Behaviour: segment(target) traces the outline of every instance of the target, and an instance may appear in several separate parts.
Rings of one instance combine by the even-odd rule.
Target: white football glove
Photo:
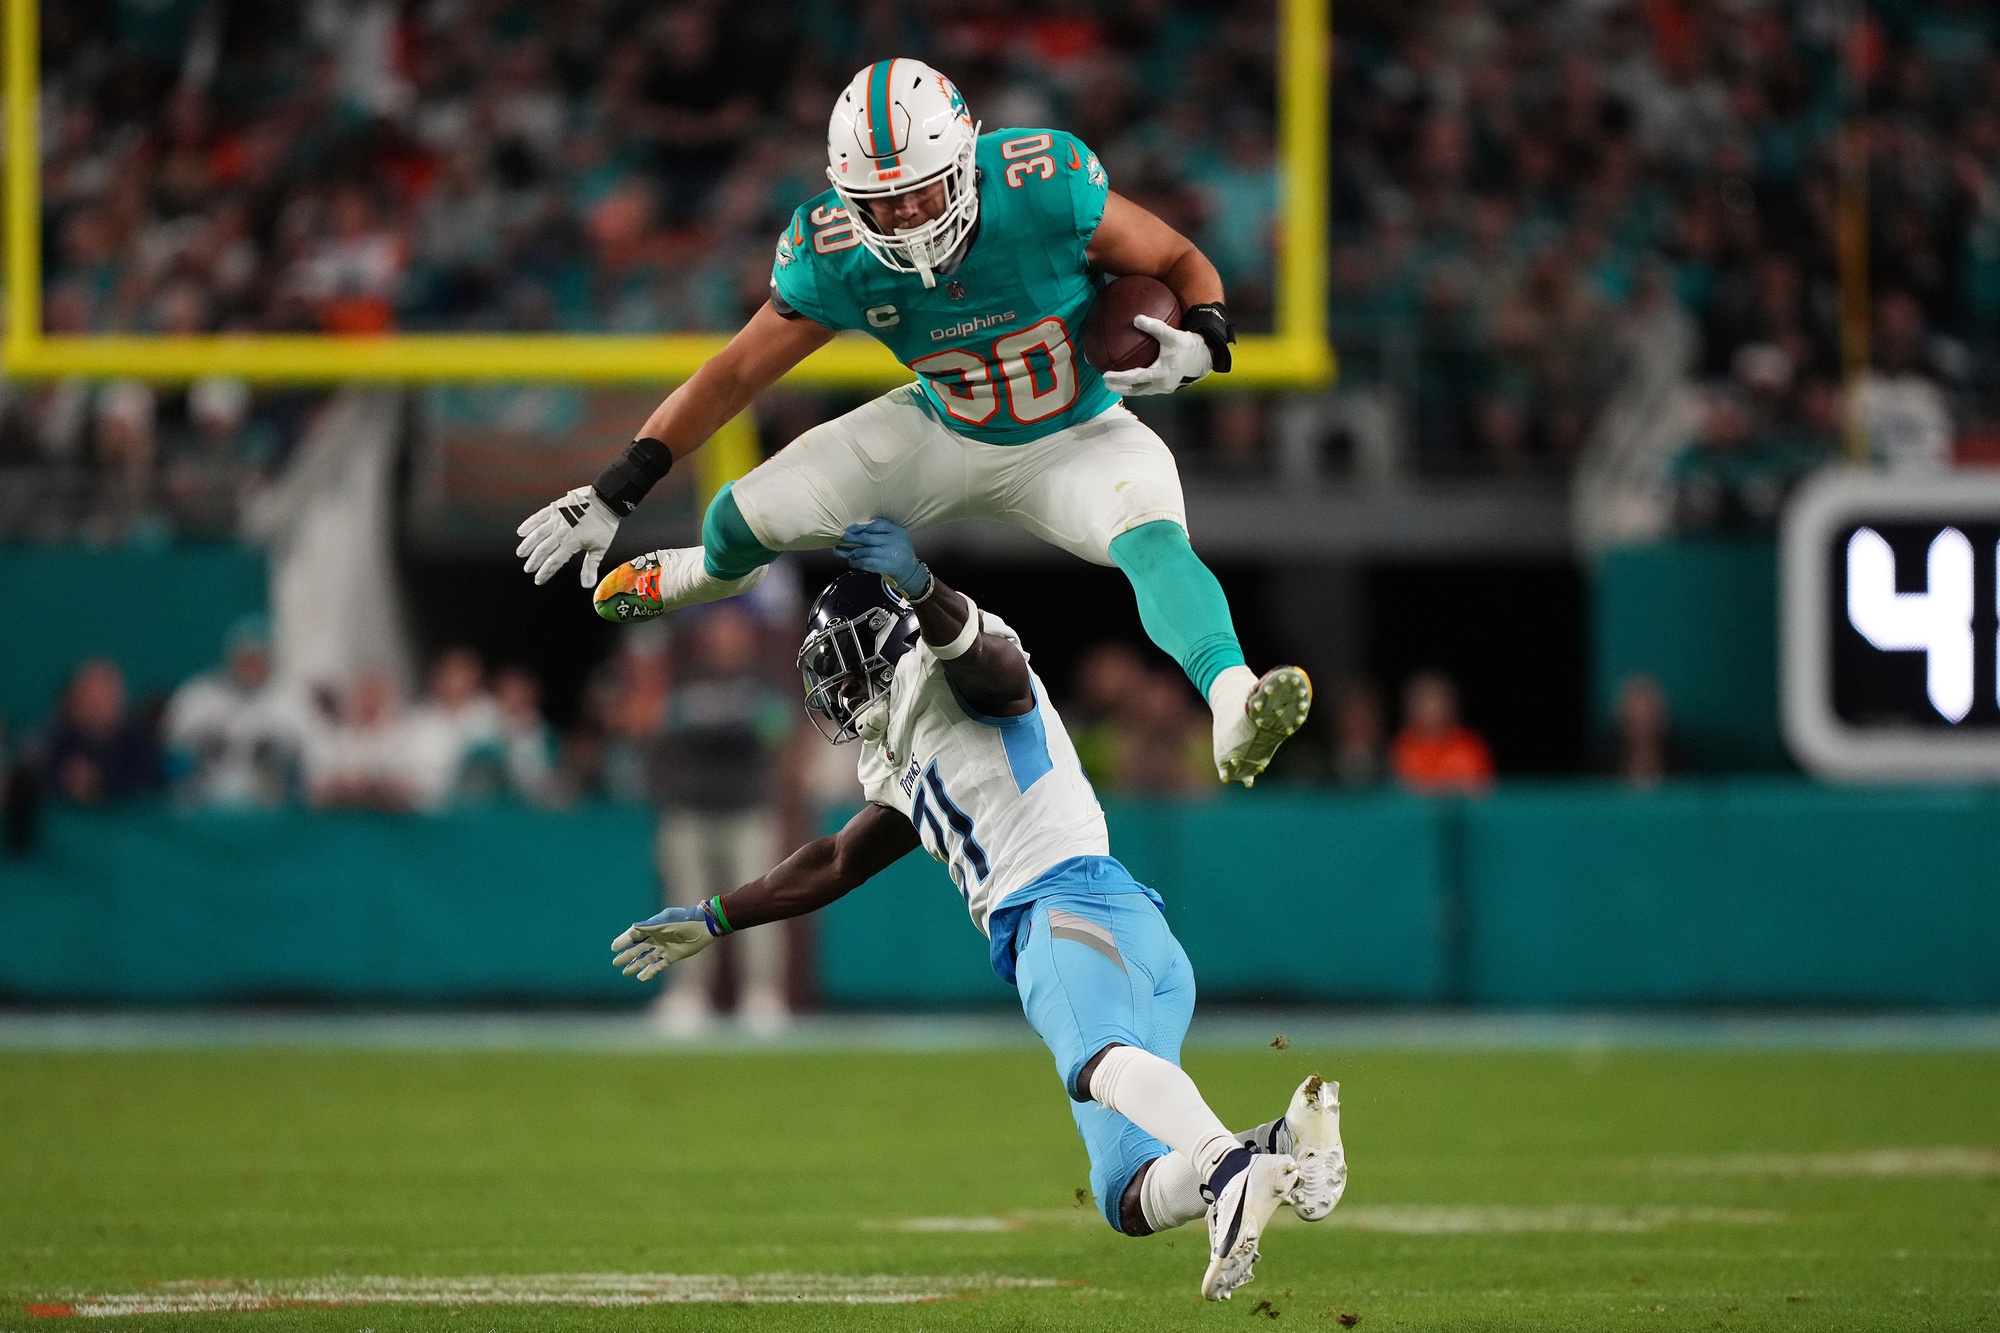
[[[648,981],[669,966],[701,952],[715,938],[710,917],[700,908],[682,908],[674,907],[636,924],[615,938],[611,946],[615,954],[613,963],[629,976],[636,974],[639,981]]]
[[[1107,372],[1102,376],[1106,386],[1121,397],[1167,394],[1205,377],[1212,371],[1212,355],[1207,341],[1199,334],[1176,329],[1162,321],[1147,315],[1136,315],[1132,321],[1133,326],[1154,337],[1160,345],[1159,355],[1151,366],[1132,370]]]
[[[514,554],[525,557],[524,569],[538,585],[545,584],[577,553],[582,552],[581,581],[585,588],[596,587],[599,565],[618,528],[619,519],[591,485],[579,486],[528,518],[516,530],[523,539]]]

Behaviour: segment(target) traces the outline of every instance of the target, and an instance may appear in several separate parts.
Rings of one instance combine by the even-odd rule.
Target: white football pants
[[[1174,458],[1163,441],[1120,403],[1092,419],[1026,444],[998,445],[976,442],[944,426],[924,408],[921,390],[912,383],[813,428],[735,483],[732,494],[754,536],[773,551],[830,547],[848,525],[880,517],[913,529],[973,518],[1005,521],[1094,564],[1110,566],[1110,542],[1130,529],[1160,519],[1186,526],[1185,504]]]

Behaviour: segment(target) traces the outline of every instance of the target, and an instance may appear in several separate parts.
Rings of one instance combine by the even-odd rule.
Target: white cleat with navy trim
[[[1214,715],[1213,732],[1214,757],[1220,781],[1251,786],[1268,766],[1280,745],[1301,728],[1309,715],[1313,690],[1307,673],[1297,666],[1280,666],[1257,678],[1241,666],[1228,669],[1211,685],[1209,701]]]
[[[1262,1231],[1297,1184],[1297,1167],[1290,1156],[1233,1150],[1225,1157],[1203,1189],[1211,1198],[1207,1218],[1212,1254],[1201,1284],[1201,1295],[1208,1300],[1229,1300],[1235,1290],[1251,1281]]]
[[[1342,1197],[1347,1181],[1347,1167],[1340,1132],[1339,1084],[1315,1074],[1308,1077],[1295,1092],[1284,1117],[1238,1135],[1238,1141],[1255,1152],[1291,1156],[1298,1165],[1298,1183],[1287,1200],[1303,1221],[1319,1221],[1327,1217]]]
[[[1315,1074],[1307,1078],[1296,1091],[1284,1119],[1290,1143],[1285,1149],[1298,1164],[1299,1181],[1289,1200],[1302,1221],[1324,1220],[1341,1198],[1347,1181],[1347,1166],[1340,1134],[1339,1111],[1339,1084]]]

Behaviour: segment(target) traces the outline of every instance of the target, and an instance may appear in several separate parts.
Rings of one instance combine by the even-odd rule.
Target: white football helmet
[[[877,62],[856,74],[835,104],[828,133],[829,180],[855,224],[860,242],[891,271],[920,274],[926,288],[935,286],[934,270],[948,264],[972,233],[977,219],[975,148],[979,130],[956,86],[922,60],[898,58]],[[946,190],[946,210],[935,219],[918,227],[887,232],[878,227],[864,203],[941,182]]]

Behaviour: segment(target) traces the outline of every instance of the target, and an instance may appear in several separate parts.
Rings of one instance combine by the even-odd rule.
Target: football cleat
[[[643,555],[614,569],[599,582],[593,595],[594,608],[601,618],[620,623],[648,620],[689,605],[710,602],[749,591],[761,581],[769,566],[760,566],[749,574],[733,580],[720,579],[708,574],[703,563],[703,547],[665,549]]]
[[[1306,673],[1296,666],[1280,666],[1257,678],[1238,710],[1220,687],[1216,692],[1213,743],[1218,777],[1225,783],[1240,782],[1248,788],[1265,771],[1279,746],[1302,727],[1308,716],[1312,699],[1312,685]]]
[[[1323,1220],[1341,1199],[1348,1176],[1339,1126],[1339,1084],[1315,1074],[1308,1077],[1295,1092],[1284,1118],[1279,1150],[1290,1155],[1298,1165],[1298,1181],[1287,1200],[1303,1221]]]
[[[1235,1166],[1234,1174],[1214,1192],[1207,1216],[1211,1247],[1210,1260],[1201,1283],[1201,1296],[1208,1300],[1229,1300],[1235,1290],[1251,1281],[1262,1231],[1297,1183],[1298,1169],[1291,1156],[1272,1154],[1252,1154],[1235,1149],[1217,1169],[1216,1177]],[[1239,1167],[1230,1160],[1240,1153],[1247,1160]]]

